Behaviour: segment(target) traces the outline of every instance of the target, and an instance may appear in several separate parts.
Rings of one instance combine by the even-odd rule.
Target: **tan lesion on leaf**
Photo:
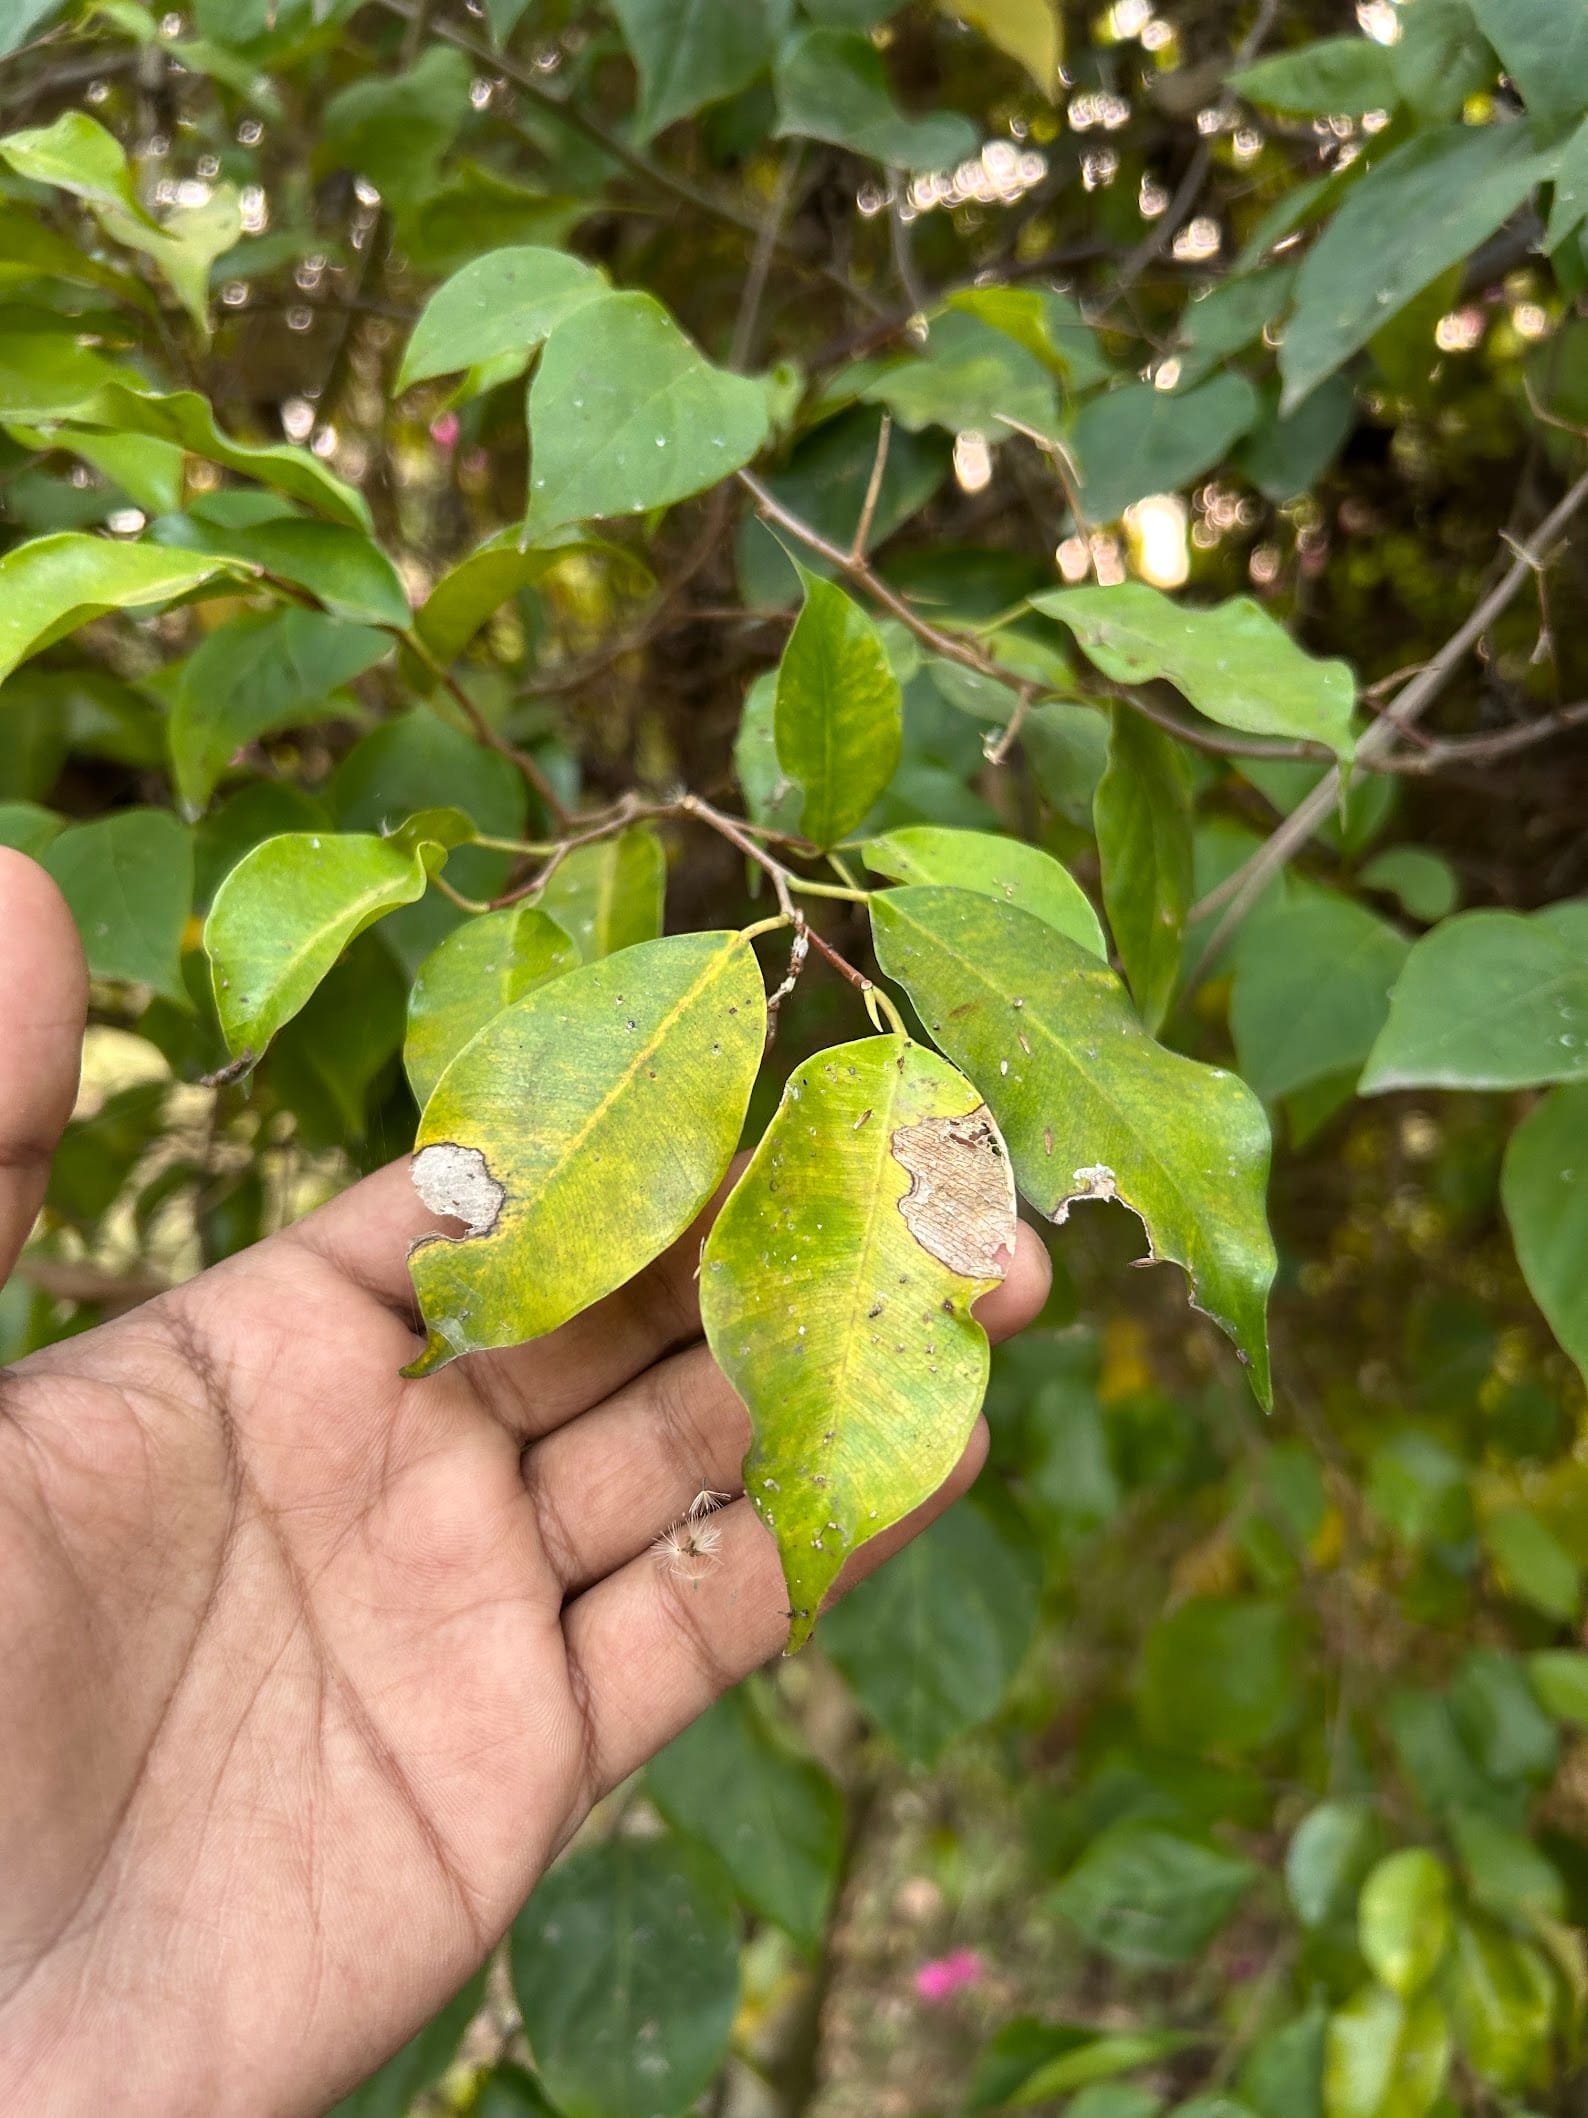
[[[424,1205],[434,1213],[462,1221],[466,1239],[487,1236],[494,1231],[507,1195],[506,1187],[492,1176],[484,1154],[478,1149],[449,1142],[429,1144],[417,1152],[411,1164],[412,1181]]]
[[[910,1175],[910,1187],[898,1205],[912,1236],[928,1254],[966,1278],[1001,1281],[1011,1264],[1015,1249],[1016,1213],[1013,1179],[1006,1148],[985,1103],[963,1116],[931,1118],[893,1131],[891,1153]]]

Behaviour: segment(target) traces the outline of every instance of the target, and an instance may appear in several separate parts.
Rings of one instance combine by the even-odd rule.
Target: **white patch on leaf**
[[[492,1176],[482,1151],[452,1143],[436,1143],[419,1150],[410,1166],[413,1183],[424,1205],[434,1213],[463,1221],[468,1238],[488,1235],[494,1230],[507,1194],[505,1187]]]

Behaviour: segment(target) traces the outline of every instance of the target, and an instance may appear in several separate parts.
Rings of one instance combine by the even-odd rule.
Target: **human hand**
[[[714,1517],[721,1549],[690,1578],[660,1568],[647,1549],[703,1484],[737,1494],[748,1422],[701,1340],[694,1279],[699,1227],[621,1291],[546,1339],[408,1383],[397,1372],[419,1350],[405,1261],[410,1240],[433,1227],[398,1163],[299,1224],[127,1315],[0,1372],[0,1756],[0,2109],[47,2118],[106,2112],[286,2117],[320,2110],[405,2040],[480,1963],[591,1805],[783,1643],[788,1624],[776,1548],[742,1498]],[[27,1237],[75,1090],[86,984],[70,915],[41,869],[0,849],[0,1281]],[[1023,1228],[1014,1267],[978,1311],[994,1338],[1030,1321],[1047,1286],[1043,1246]],[[986,1451],[980,1426],[956,1474],[925,1509],[860,1554],[844,1585],[885,1559],[972,1481]]]

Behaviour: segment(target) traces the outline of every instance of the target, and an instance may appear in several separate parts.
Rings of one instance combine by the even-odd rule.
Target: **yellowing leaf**
[[[773,1122],[708,1238],[702,1262],[701,1313],[714,1356],[749,1408],[756,1438],[745,1464],[746,1490],[778,1542],[792,1606],[790,1652],[809,1636],[821,1603],[850,1554],[927,1499],[951,1472],[969,1437],[985,1390],[989,1347],[970,1304],[1000,1280],[1013,1254],[1016,1227],[1012,1178],[1002,1141],[977,1089],[935,1054],[901,1036],[883,1036],[823,1051],[795,1070]]]
[[[447,936],[420,966],[410,996],[403,1062],[416,1099],[423,1106],[450,1062],[488,1021],[547,981],[573,968],[580,960],[577,948],[560,926],[541,909],[518,904],[470,920]]]
[[[1061,20],[1055,0],[936,0],[940,10],[976,26],[989,41],[1025,68],[1040,91],[1052,101],[1056,94],[1063,49]]]
[[[656,939],[662,931],[666,877],[663,850],[654,831],[642,825],[571,852],[552,873],[536,902],[572,940],[584,962],[592,962],[640,942]]]
[[[742,934],[716,931],[643,943],[562,976],[496,1016],[449,1066],[423,1112],[413,1168],[415,1184],[427,1206],[465,1222],[463,1238],[433,1237],[414,1247],[409,1263],[429,1342],[408,1373],[422,1376],[459,1353],[538,1338],[627,1281],[681,1234],[709,1200],[736,1146],[763,1049],[767,1016],[759,966]]]

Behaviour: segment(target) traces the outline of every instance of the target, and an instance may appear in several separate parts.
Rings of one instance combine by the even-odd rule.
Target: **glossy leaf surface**
[[[479,1030],[506,1008],[581,961],[578,949],[559,925],[540,909],[518,905],[470,919],[445,938],[420,967],[411,990],[403,1062],[417,1102],[423,1106],[448,1065]]]
[[[1031,913],[1101,960],[1107,960],[1107,946],[1092,902],[1059,861],[1040,849],[1004,835],[914,824],[894,830],[868,841],[862,850],[867,869],[899,883],[941,884],[974,891]]]
[[[0,558],[0,683],[25,659],[85,623],[112,610],[145,610],[158,607],[207,584],[246,577],[251,570],[228,560],[163,550],[153,545],[115,543],[95,536],[64,533],[23,542]]]

